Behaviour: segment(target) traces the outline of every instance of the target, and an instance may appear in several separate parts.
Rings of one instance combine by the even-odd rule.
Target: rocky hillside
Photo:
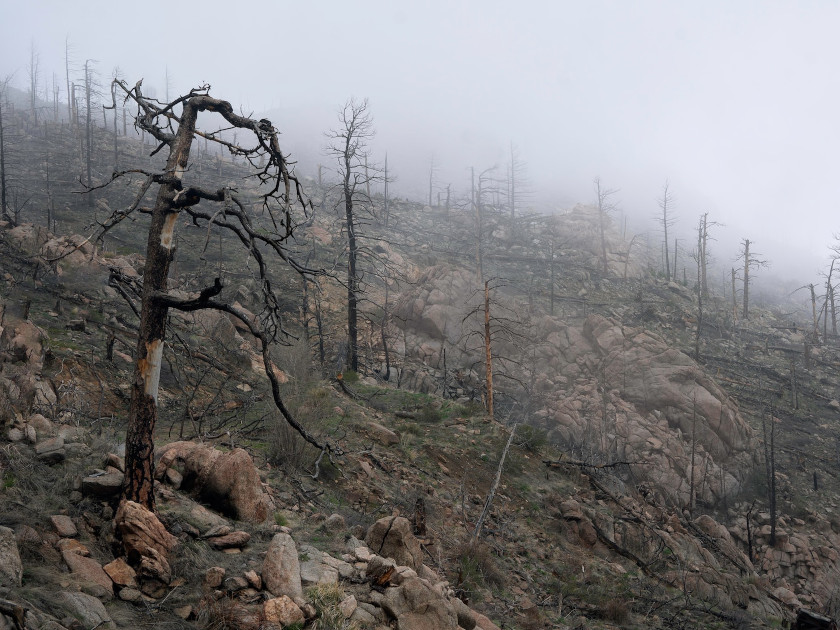
[[[0,505],[0,621],[10,628],[130,627],[142,624],[176,628],[552,628],[777,627],[803,607],[836,615],[840,577],[837,462],[838,414],[835,339],[814,340],[804,325],[767,309],[739,322],[723,298],[709,297],[699,332],[695,291],[647,273],[645,250],[609,230],[607,274],[601,268],[597,214],[582,206],[554,217],[526,216],[514,222],[490,210],[478,244],[469,212],[393,201],[386,227],[378,197],[367,230],[362,373],[342,370],[344,288],[330,275],[315,284],[281,268],[274,272],[289,328],[297,337],[277,355],[284,397],[297,419],[341,445],[341,455],[322,457],[287,428],[273,407],[255,341],[242,324],[216,312],[172,316],[161,380],[156,515],[117,501],[137,320],[135,311],[142,263],[142,229],[116,230],[96,247],[82,236],[84,203],[56,215],[63,234],[26,222],[0,224],[0,392],[2,501]],[[225,278],[224,296],[245,312],[258,308],[248,262],[222,243],[211,253],[209,233],[182,225],[173,284],[185,297],[196,294],[203,271]],[[328,188],[308,182],[320,209],[299,227],[297,249],[313,267],[341,268],[344,246]],[[497,414],[485,415],[485,292],[475,264],[479,245],[488,292]],[[204,178],[241,177],[240,166],[204,155]],[[131,192],[99,193],[99,211],[118,206]],[[24,140],[36,145],[48,136],[34,128]],[[775,481],[775,515],[768,500],[768,480]],[[30,219],[47,215],[37,204]]]

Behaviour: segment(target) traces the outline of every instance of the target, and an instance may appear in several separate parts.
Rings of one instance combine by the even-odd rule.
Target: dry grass
[[[317,617],[314,623],[310,627],[314,630],[360,630],[359,624],[352,622],[345,618],[339,608],[339,604],[346,597],[345,593],[338,584],[320,584],[310,588],[307,592],[308,598],[314,606],[317,612]]]

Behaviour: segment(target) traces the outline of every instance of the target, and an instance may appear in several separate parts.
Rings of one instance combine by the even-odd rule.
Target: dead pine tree
[[[742,293],[743,303],[742,316],[744,320],[748,320],[749,316],[749,288],[751,280],[752,272],[757,269],[767,267],[769,262],[758,257],[761,255],[749,249],[753,243],[748,239],[744,238],[741,242],[741,251],[737,259],[743,261],[743,277],[742,275],[743,289]]]
[[[663,231],[665,274],[667,281],[672,279],[669,255],[669,241],[668,232],[669,228],[673,226],[676,220],[673,214],[673,207],[674,203],[673,198],[670,192],[668,179],[663,186],[662,195],[658,200],[660,211],[657,219]],[[677,280],[676,240],[674,245],[675,253],[674,260],[673,281]]]
[[[476,220],[476,268],[477,278],[479,282],[484,282],[484,198],[488,191],[492,191],[491,182],[491,173],[496,169],[495,165],[482,171],[476,180],[474,167],[470,167],[471,175],[471,205],[475,214]]]
[[[515,370],[521,371],[522,365],[517,361],[506,355],[497,353],[494,349],[494,344],[500,339],[509,344],[527,345],[530,341],[527,329],[527,323],[520,318],[513,308],[505,306],[497,301],[494,306],[491,293],[497,287],[491,286],[491,280],[485,280],[482,287],[483,297],[481,304],[470,310],[462,320],[462,324],[472,319],[476,327],[463,337],[464,351],[471,353],[479,351],[475,346],[467,347],[470,338],[480,338],[484,357],[485,407],[489,422],[495,415],[495,381],[497,376],[522,384],[522,380],[516,376]],[[481,323],[479,331],[478,322],[479,317]]]
[[[115,172],[105,186],[118,179],[141,176],[144,180],[129,207],[117,210],[97,229],[99,238],[125,219],[137,220],[142,213],[150,216],[141,299],[140,318],[126,440],[125,477],[122,498],[154,511],[154,434],[158,413],[158,396],[169,309],[190,312],[208,308],[221,311],[238,319],[258,341],[275,405],[290,426],[323,453],[337,450],[316,438],[289,413],[281,396],[271,351],[284,337],[279,299],[270,280],[269,265],[276,265],[274,258],[301,274],[308,271],[293,259],[286,245],[293,233],[296,213],[304,213],[311,207],[279,144],[277,131],[268,119],[256,120],[236,114],[229,102],[212,97],[206,84],[165,104],[142,94],[142,80],[132,87],[119,79],[114,82],[124,101],[136,106],[135,125],[159,143],[154,152],[168,150],[167,162],[161,171],[134,170]],[[259,324],[220,297],[225,287],[221,277],[206,280],[206,287],[193,299],[169,292],[169,271],[175,255],[175,226],[182,213],[196,224],[207,228],[209,240],[211,228],[231,236],[234,242],[239,242],[255,265],[264,304]],[[259,199],[263,209],[273,220],[266,225],[254,225],[248,210],[252,205],[229,188],[207,189],[191,183],[190,152],[195,139],[203,136],[247,160],[253,178],[260,184]],[[205,132],[197,129],[198,114],[219,116],[226,127],[233,127],[248,134],[249,144],[235,144],[222,138],[219,132]],[[146,194],[153,187],[158,188],[153,207],[145,208],[141,205]],[[256,166],[265,157],[262,169]]]
[[[764,441],[765,457],[765,469],[771,528],[769,543],[770,547],[774,547],[776,543],[776,524],[777,520],[776,491],[775,456],[775,421],[772,406],[769,415],[769,420],[762,419],[762,425]],[[770,426],[769,432],[767,426],[768,421]]]
[[[606,276],[609,274],[609,269],[608,252],[606,240],[606,227],[609,221],[610,215],[616,208],[616,204],[612,201],[612,197],[618,192],[616,189],[608,189],[603,186],[599,176],[594,179],[594,187],[596,194],[596,201],[598,216],[600,240],[602,273]]]
[[[504,465],[507,456],[514,439],[518,423],[514,423],[511,429],[510,435],[501,455],[497,470],[490,488],[481,514],[477,522],[470,542],[471,546],[475,546],[481,536],[486,518],[490,510],[501,479]]]
[[[343,225],[347,240],[347,322],[348,346],[347,367],[355,372],[359,370],[358,349],[358,314],[360,295],[360,272],[358,268],[360,249],[358,229],[363,211],[369,212],[370,197],[366,194],[372,178],[377,177],[377,170],[367,163],[369,153],[368,144],[376,134],[367,98],[361,101],[349,99],[338,113],[339,127],[327,133],[328,144],[326,152],[336,160],[340,184],[340,203],[344,210]]]
[[[488,416],[493,419],[494,413],[493,383],[492,364],[492,350],[490,320],[490,306],[489,281],[485,281],[484,286],[484,334],[486,377],[486,386],[487,398],[486,407]]]
[[[702,273],[701,268],[703,264],[702,243],[702,238],[704,222],[702,218],[698,230],[698,247],[695,256],[697,267],[697,320],[695,336],[694,360],[699,363],[700,353],[700,343],[703,320],[703,299],[704,295],[702,287]]]
[[[3,115],[4,101],[6,97],[6,91],[10,77],[6,77],[0,84],[0,219],[11,222],[12,218],[8,211],[7,198],[7,180],[6,157],[6,125]]]

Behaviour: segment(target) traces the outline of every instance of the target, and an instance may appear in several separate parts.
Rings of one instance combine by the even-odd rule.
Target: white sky
[[[167,66],[175,92],[207,81],[215,94],[256,113],[270,108],[292,151],[306,161],[315,160],[340,105],[350,96],[368,97],[378,130],[374,148],[380,160],[387,150],[390,168],[398,175],[397,191],[421,199],[431,157],[440,167],[438,181],[465,192],[470,165],[481,170],[498,163],[503,174],[510,141],[518,145],[538,200],[562,207],[592,200],[593,177],[618,190],[622,210],[643,220],[653,216],[664,180],[669,178],[679,221],[675,229],[687,237],[703,210],[727,226],[719,231],[718,259],[732,260],[739,238],[750,237],[780,275],[811,280],[840,224],[838,206],[840,125],[840,3],[802,0],[595,1],[421,1],[169,2],[0,0],[0,77],[14,72],[17,85],[25,88],[30,44],[34,43],[47,81],[55,71],[63,82],[64,40],[69,38],[76,67],[91,57],[105,76],[117,65],[131,83],[142,77],[162,95]]]

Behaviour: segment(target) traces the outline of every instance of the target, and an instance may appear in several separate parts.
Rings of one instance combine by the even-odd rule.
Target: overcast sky
[[[840,156],[840,36],[840,3],[811,1],[549,1],[434,1],[158,2],[0,0],[0,77],[14,71],[17,85],[25,88],[30,45],[34,43],[47,81],[55,71],[62,82],[65,37],[77,68],[89,57],[106,77],[117,65],[130,84],[141,77],[162,96],[168,67],[173,93],[208,81],[214,94],[255,113],[271,110],[292,151],[306,161],[315,160],[324,142],[323,132],[336,125],[336,111],[348,97],[369,98],[377,130],[374,150],[380,160],[386,152],[400,192],[421,199],[431,158],[440,166],[438,181],[466,193],[469,167],[504,166],[511,141],[527,164],[536,204],[561,208],[593,200],[592,179],[597,176],[617,193],[623,211],[642,220],[654,216],[664,180],[669,178],[680,229],[686,236],[704,210],[721,223],[718,258],[729,265],[739,239],[748,236],[780,275],[810,281],[825,257],[833,234],[840,231]]]

